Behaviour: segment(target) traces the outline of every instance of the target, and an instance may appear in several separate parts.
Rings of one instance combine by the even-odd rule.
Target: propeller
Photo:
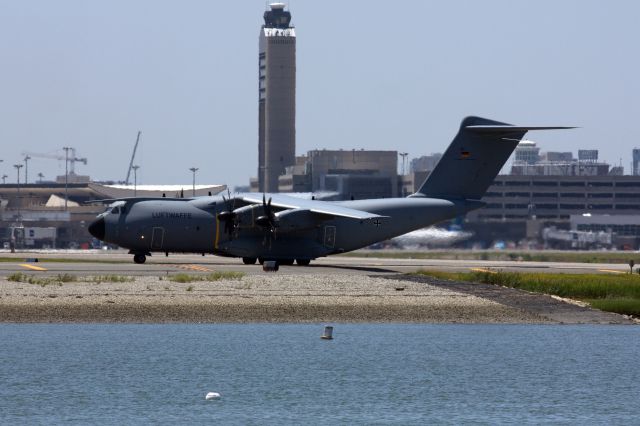
[[[223,195],[222,197],[227,209],[223,211],[218,214],[217,217],[219,221],[224,223],[225,227],[224,232],[228,234],[230,240],[232,239],[233,233],[237,225],[236,220],[237,216],[235,212],[235,198],[231,202],[231,197],[228,189],[228,199]]]
[[[265,229],[265,234],[263,242],[263,246],[269,243],[270,248],[272,239],[275,239],[276,233],[277,223],[277,219],[272,209],[271,204],[272,198],[270,197],[267,202],[264,192],[263,195],[263,215],[258,217],[255,221],[256,225],[257,225]]]

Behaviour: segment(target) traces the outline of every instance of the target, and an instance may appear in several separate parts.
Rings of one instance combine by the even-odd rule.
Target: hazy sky
[[[529,133],[543,150],[600,149],[600,158],[629,168],[632,147],[640,146],[640,24],[640,1],[469,0],[465,1],[294,1],[289,4],[297,34],[297,155],[316,148],[392,149],[409,152],[411,158],[445,150],[464,115],[479,115],[516,124],[582,126],[579,130]],[[63,154],[62,146],[76,146],[79,155],[88,157],[88,166],[78,165],[77,172],[99,179],[124,180],[137,131],[143,132],[137,158],[139,183],[191,183],[190,166],[199,167],[197,183],[247,184],[257,169],[257,75],[258,38],[265,1],[172,1],[0,0],[0,160],[0,173],[15,181],[14,164],[22,161],[21,151]],[[48,180],[64,172],[64,162],[34,158],[29,164],[30,182],[41,171]]]

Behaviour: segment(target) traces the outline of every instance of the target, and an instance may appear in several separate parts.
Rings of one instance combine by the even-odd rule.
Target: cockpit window
[[[112,214],[119,214],[120,212],[120,211],[119,207],[113,207],[111,211]]]

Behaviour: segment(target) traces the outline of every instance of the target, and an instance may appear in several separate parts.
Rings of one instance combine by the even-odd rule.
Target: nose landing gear
[[[132,254],[134,255],[133,260],[136,264],[144,264],[147,256],[151,256],[151,253],[147,251],[148,252],[143,252],[130,250],[128,254]]]

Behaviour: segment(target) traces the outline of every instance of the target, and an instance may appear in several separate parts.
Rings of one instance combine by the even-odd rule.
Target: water
[[[323,325],[86,325],[0,324],[0,423],[5,424],[222,424],[426,424],[495,423],[640,424],[640,328],[631,326],[378,325],[336,324],[333,341],[320,340]],[[204,401],[208,391],[221,392],[221,400]]]

